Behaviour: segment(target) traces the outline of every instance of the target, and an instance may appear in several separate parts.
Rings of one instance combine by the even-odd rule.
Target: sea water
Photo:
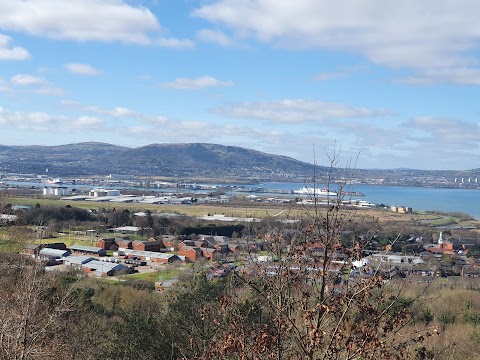
[[[355,184],[345,187],[345,191],[352,192],[360,192],[366,195],[362,197],[350,196],[353,199],[365,200],[377,204],[404,206],[412,207],[415,210],[421,210],[430,211],[434,210],[450,212],[459,212],[468,213],[476,219],[480,219],[480,189],[461,189],[439,188],[411,187]],[[269,183],[263,183],[256,185],[269,189],[296,190],[306,185],[302,183],[288,183],[273,182]],[[332,191],[337,191],[338,186],[332,184],[328,187]],[[320,184],[316,187],[320,189],[327,186],[324,184]]]

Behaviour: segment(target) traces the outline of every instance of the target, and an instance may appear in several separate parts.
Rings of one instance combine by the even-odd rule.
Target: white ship
[[[317,196],[337,196],[336,192],[329,191],[328,188],[324,188],[320,189],[311,187],[303,187],[303,188],[296,190],[293,191],[294,194]]]
[[[57,178],[52,178],[54,179],[48,179],[43,181],[44,184],[53,185],[59,185],[63,184],[63,181],[61,179]]]

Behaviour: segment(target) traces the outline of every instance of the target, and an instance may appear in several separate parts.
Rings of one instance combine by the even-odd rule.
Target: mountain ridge
[[[84,142],[79,143],[51,146],[0,146],[0,170],[5,172],[42,173],[48,168],[50,175],[64,176],[69,175],[104,175],[112,173],[145,176],[170,176],[183,177],[188,176],[242,178],[283,180],[296,179],[312,171],[313,165],[286,156],[269,154],[256,150],[240,147],[207,143],[151,144],[139,147],[133,148],[98,142]]]
[[[16,146],[0,145],[0,172],[46,174],[48,169],[48,176],[78,176],[120,174],[140,176],[158,176],[178,178],[226,179],[248,181],[304,181],[315,176],[325,179],[329,176],[329,167],[317,166],[282,155],[276,155],[242,147],[205,143],[155,143],[137,147],[129,147],[94,141],[51,146],[39,145]],[[360,182],[375,178],[382,179],[382,184],[406,186],[434,186],[447,187],[455,184],[454,179],[468,187],[476,187],[480,178],[480,169],[458,170],[427,170],[403,168],[399,169],[355,169],[351,171]]]

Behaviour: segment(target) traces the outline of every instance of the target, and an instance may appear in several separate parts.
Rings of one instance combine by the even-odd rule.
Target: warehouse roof
[[[95,253],[103,252],[104,251],[102,248],[98,247],[87,246],[81,245],[77,245],[75,244],[71,246],[68,248],[74,251],[84,252]]]
[[[41,255],[46,256],[59,257],[63,257],[69,254],[70,252],[67,250],[61,250],[48,248],[44,248],[39,251],[40,256]]]
[[[64,263],[67,263],[77,265],[81,265],[91,261],[95,260],[95,258],[86,256],[69,256],[64,258]]]
[[[178,255],[173,254],[148,251],[144,251],[136,250],[125,249],[125,254],[129,255],[152,258],[163,259],[167,260],[173,257],[175,257]]]

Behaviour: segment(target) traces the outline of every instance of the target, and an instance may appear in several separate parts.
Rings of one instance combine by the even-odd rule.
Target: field
[[[292,219],[306,216],[311,209],[308,205],[282,205],[244,201],[236,201],[226,204],[175,205],[155,205],[130,203],[126,204],[120,204],[104,202],[68,201],[50,198],[36,197],[11,197],[6,200],[14,205],[21,205],[34,206],[38,204],[42,206],[71,206],[85,209],[106,210],[114,209],[119,210],[127,209],[132,212],[149,210],[155,213],[163,213],[183,215],[194,217],[217,214],[241,218],[266,218],[271,217]],[[424,222],[434,226],[449,224],[456,224],[480,226],[480,222],[473,220],[464,220],[459,217],[446,215],[440,216],[436,214],[425,212],[415,212],[411,214],[403,214],[377,209],[354,209],[345,211],[355,218],[383,222],[409,223],[416,222]]]
[[[176,268],[174,269],[165,269],[151,272],[147,272],[129,275],[122,277],[125,280],[144,280],[154,282],[162,281],[166,281],[176,277],[180,271],[180,270]]]

